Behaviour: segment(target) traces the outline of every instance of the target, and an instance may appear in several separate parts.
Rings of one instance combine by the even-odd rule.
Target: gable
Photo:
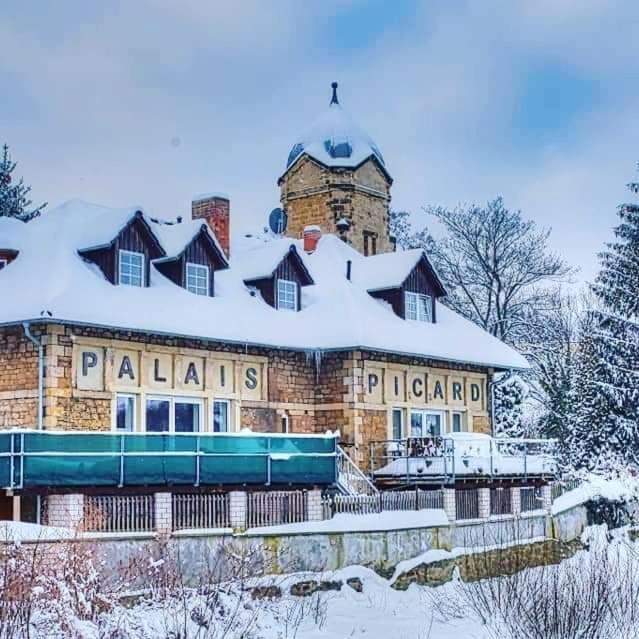
[[[411,271],[402,284],[402,290],[411,292],[427,294],[435,299],[446,295],[446,292],[439,278],[430,263],[424,255]]]
[[[387,191],[390,183],[390,181],[385,173],[380,169],[380,165],[373,154],[366,160],[355,170],[354,175],[355,182],[360,185],[380,191]]]

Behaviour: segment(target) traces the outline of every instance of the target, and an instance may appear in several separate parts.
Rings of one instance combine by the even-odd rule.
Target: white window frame
[[[195,404],[199,406],[199,418],[198,427],[196,431],[181,432],[177,434],[195,434],[203,432],[203,406],[204,402],[201,398],[193,397],[165,395],[159,394],[147,394],[144,399],[144,433],[150,433],[147,429],[147,402],[155,400],[160,401],[169,401],[169,427],[168,431],[152,431],[157,432],[175,434],[175,403]]]
[[[298,309],[298,289],[297,282],[290,280],[279,278],[276,280],[277,308],[278,310],[297,311]],[[280,285],[292,286],[293,294],[292,298],[293,307],[285,306],[281,306]],[[285,294],[288,299],[290,291]]]
[[[395,413],[400,413],[400,433],[399,440],[403,439],[405,436],[405,409],[398,407],[392,407],[390,414],[389,435],[389,439],[394,440],[396,439],[394,435],[394,417]]]
[[[125,285],[139,287],[145,287],[146,271],[145,254],[143,253],[121,249],[119,250],[118,269],[118,283],[121,285]],[[141,271],[140,284],[137,284],[130,281],[125,283],[123,280],[123,275],[128,279],[132,279],[131,273],[123,274],[123,264],[122,256],[137,257],[135,258],[141,257]]]
[[[427,322],[432,322],[432,298],[430,295],[406,291],[404,292],[405,313],[405,317],[407,320]]]
[[[213,398],[211,402],[210,416],[211,422],[211,426],[210,431],[214,433],[218,432],[222,434],[227,433],[233,432],[233,426],[232,403],[230,399],[220,398]],[[226,431],[215,431],[215,403],[222,403],[226,404],[227,408],[227,412],[228,422]]]
[[[187,290],[197,295],[209,296],[210,290],[210,268],[205,265],[190,262],[186,262],[185,271],[185,286]],[[195,282],[195,286],[189,286],[189,270],[196,271],[191,276]],[[202,285],[201,280],[204,279],[204,284]]]
[[[0,258],[0,271],[8,265],[8,260],[4,258]]]
[[[459,432],[468,432],[467,416],[465,411],[451,411],[450,422],[450,433]],[[454,431],[454,418],[455,414],[460,416],[460,431]]]
[[[136,432],[137,426],[137,408],[138,410],[137,401],[138,397],[136,394],[128,393],[116,393],[114,398],[113,421],[113,431],[117,433]],[[117,412],[118,398],[133,399],[133,412],[132,427],[131,431],[127,430],[118,429],[117,422],[118,417]]]
[[[428,434],[424,434],[423,430],[424,422],[424,418],[428,415],[436,415],[440,417],[440,424],[441,424],[439,436],[442,436],[448,432],[447,427],[446,411],[427,409],[411,409],[409,415],[409,422],[407,428],[411,429],[409,437],[413,437],[412,430],[412,415],[419,412],[422,416],[422,432],[421,437],[431,437],[432,435]]]

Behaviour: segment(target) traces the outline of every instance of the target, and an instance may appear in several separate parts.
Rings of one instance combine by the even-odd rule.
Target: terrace
[[[398,440],[371,441],[369,448],[369,467],[372,477],[378,485],[390,485],[424,483],[453,483],[460,480],[479,480],[494,479],[505,480],[552,479],[557,473],[556,446],[555,440],[494,438],[487,435],[472,433],[451,433],[443,436],[417,437]]]
[[[21,430],[0,432],[0,487],[10,490],[37,491],[53,488],[96,487],[105,488],[187,486],[255,486],[327,486],[336,483],[336,467],[337,435],[292,435],[241,433],[233,434],[100,433]]]

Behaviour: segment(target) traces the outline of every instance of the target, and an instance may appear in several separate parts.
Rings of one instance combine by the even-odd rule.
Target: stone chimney
[[[205,219],[214,232],[226,256],[229,257],[230,251],[230,202],[227,196],[219,194],[206,194],[195,197],[192,201],[192,219]]]
[[[321,237],[321,228],[317,225],[310,225],[303,228],[303,239],[304,251],[308,253],[314,252]]]

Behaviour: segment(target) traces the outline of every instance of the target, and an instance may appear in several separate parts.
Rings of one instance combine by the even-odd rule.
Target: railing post
[[[195,486],[198,487],[200,483],[200,437],[198,434],[196,437],[196,469]]]
[[[172,494],[168,492],[160,492],[154,494],[155,526],[156,532],[161,535],[168,535],[173,531],[172,510]]]
[[[491,435],[490,440],[489,448],[490,454],[490,472],[491,478],[494,474],[494,460],[493,447],[494,441]]]
[[[229,514],[230,524],[234,531],[245,531],[248,525],[247,498],[247,493],[243,491],[231,491],[229,494]]]
[[[267,477],[266,486],[270,486],[271,482],[271,476],[272,470],[271,463],[272,465],[271,454],[271,439],[267,437]]]
[[[125,450],[124,435],[120,434],[120,470],[119,483],[119,487],[123,487],[124,483],[124,456]]]
[[[510,487],[511,495],[511,508],[512,514],[516,517],[520,516],[521,512],[521,487]]]
[[[20,446],[20,481],[19,485],[22,489],[24,486],[24,458],[25,452],[24,441],[25,437],[24,433],[21,433]]]
[[[10,433],[10,488],[12,489],[14,488],[15,458],[14,460],[15,450],[14,439],[15,435]]]
[[[443,498],[443,508],[449,521],[453,522],[457,519],[456,512],[456,504],[455,489],[447,488],[442,488]]]

